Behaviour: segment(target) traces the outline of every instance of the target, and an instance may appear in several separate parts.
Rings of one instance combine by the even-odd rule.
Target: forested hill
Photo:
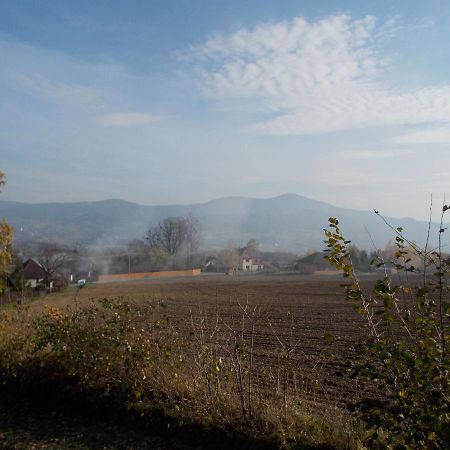
[[[217,248],[225,246],[231,241],[238,245],[244,243],[251,238],[257,238],[264,250],[287,250],[301,252],[310,249],[319,249],[323,247],[323,230],[330,216],[338,217],[345,233],[355,244],[368,248],[372,247],[369,233],[377,246],[381,246],[394,237],[392,233],[373,212],[345,209],[294,194],[286,194],[275,198],[259,199],[239,197],[222,198],[204,203],[188,205],[169,205],[149,206],[114,199],[94,202],[29,204],[0,200],[0,218],[5,217],[16,229],[16,239],[21,241],[28,240],[57,239],[72,245],[108,245],[125,244],[131,240],[142,238],[147,228],[168,216],[180,216],[192,212],[202,224],[203,248]],[[418,243],[424,243],[427,230],[427,223],[409,219],[389,219],[393,226],[403,226],[408,237]]]

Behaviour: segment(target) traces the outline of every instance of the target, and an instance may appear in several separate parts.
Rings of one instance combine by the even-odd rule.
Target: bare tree
[[[231,244],[226,248],[219,252],[218,257],[219,261],[228,269],[233,269],[234,271],[238,269],[240,264],[241,259],[239,255],[238,249]]]
[[[186,226],[186,244],[187,260],[188,264],[191,263],[192,256],[198,249],[200,244],[201,232],[201,226],[200,222],[196,216],[192,213],[188,213],[185,218]]]
[[[46,284],[49,286],[50,280],[53,276],[64,268],[72,252],[66,247],[54,242],[43,241],[39,243],[36,254],[36,261],[39,263],[46,273]]]
[[[256,239],[252,238],[247,243],[245,247],[253,256],[259,256],[261,252],[260,251],[260,245],[258,241]]]
[[[150,251],[150,247],[145,241],[137,239],[133,239],[135,240],[130,241],[128,245],[128,251],[130,254],[143,255],[148,255]]]
[[[185,217],[168,217],[161,222],[155,227],[149,228],[146,235],[146,239],[152,249],[158,248],[164,251],[169,255],[172,256],[176,255],[186,240],[187,232],[187,225]]]

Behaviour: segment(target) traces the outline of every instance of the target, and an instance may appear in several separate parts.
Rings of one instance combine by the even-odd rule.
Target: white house
[[[245,249],[240,249],[240,254],[241,260],[239,269],[246,272],[252,272],[261,271],[265,268],[261,259],[261,258],[253,256],[248,249],[244,248]]]

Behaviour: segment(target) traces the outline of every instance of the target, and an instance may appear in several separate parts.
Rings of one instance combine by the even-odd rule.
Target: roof
[[[239,256],[244,257],[242,258],[247,258],[251,257],[249,250],[245,247],[241,248],[238,248],[238,252]]]
[[[22,270],[22,274],[24,279],[41,279],[45,278],[47,274],[40,264],[36,262],[36,261],[32,259],[28,259],[23,265]]]

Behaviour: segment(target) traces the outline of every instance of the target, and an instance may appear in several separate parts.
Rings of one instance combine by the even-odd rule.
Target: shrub
[[[373,283],[371,292],[367,291],[355,272],[349,250],[350,241],[344,238],[336,218],[329,218],[329,228],[325,230],[327,259],[335,267],[340,270],[348,281],[345,285],[345,297],[356,304],[356,311],[364,317],[367,325],[367,336],[358,346],[364,361],[359,363],[357,373],[372,380],[378,394],[376,399],[361,406],[366,422],[373,432],[370,442],[374,445],[386,446],[391,444],[395,448],[450,448],[450,403],[449,380],[450,369],[449,358],[450,346],[449,323],[450,315],[448,278],[450,260],[442,254],[443,217],[449,207],[444,205],[438,235],[439,249],[428,249],[428,242],[423,249],[406,238],[401,227],[392,229],[395,233],[396,252],[392,261],[385,261],[379,256],[373,264],[385,269],[384,275]],[[411,250],[421,262],[421,267],[412,265]],[[389,274],[388,267],[394,267],[397,272],[396,278]]]
[[[355,422],[334,405],[314,406],[294,380],[301,376],[300,370],[290,362],[291,346],[284,347],[277,366],[258,364],[254,353],[255,329],[265,318],[263,310],[247,305],[239,305],[242,320],[229,323],[218,314],[211,318],[201,311],[182,324],[169,319],[165,304],[156,302],[142,306],[120,300],[103,299],[82,307],[76,304],[63,310],[52,307],[32,315],[23,309],[9,311],[0,323],[0,382],[8,384],[12,380],[27,385],[43,380],[58,389],[68,386],[80,393],[95,394],[101,399],[106,397],[142,417],[151,419],[152,410],[162,411],[177,423],[195,423],[274,442],[283,447],[326,444],[332,448],[356,448],[361,433],[354,427]]]

